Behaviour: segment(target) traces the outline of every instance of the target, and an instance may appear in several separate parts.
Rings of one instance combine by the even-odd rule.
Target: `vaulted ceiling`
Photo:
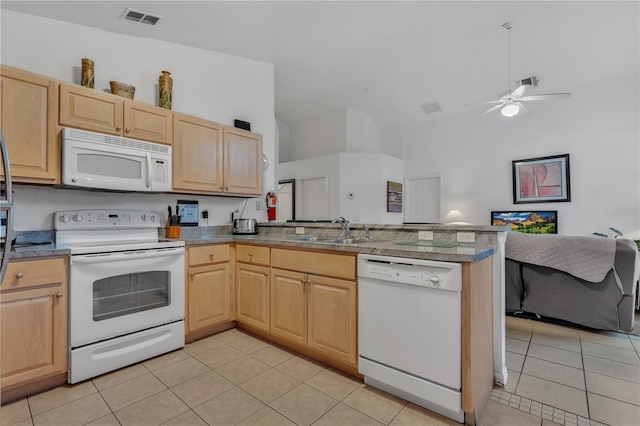
[[[380,125],[397,125],[432,119],[443,115],[459,113],[464,103],[494,99],[516,81],[536,74],[541,84],[530,93],[563,92],[588,82],[639,72],[639,3],[635,1],[494,1],[372,1],[259,1],[255,2],[233,1],[3,1],[2,8],[141,37],[153,38],[273,63],[275,67],[275,111],[278,118],[291,125],[337,109],[353,109],[365,112]],[[127,6],[165,17],[155,26],[143,25],[120,19]],[[501,24],[513,21],[511,33],[511,84],[508,79],[507,32]],[[438,102],[443,111],[427,115],[420,105]]]

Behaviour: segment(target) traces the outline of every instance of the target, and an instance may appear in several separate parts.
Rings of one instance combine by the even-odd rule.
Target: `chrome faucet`
[[[341,227],[344,233],[345,238],[349,238],[350,236],[350,225],[348,220],[347,220],[343,217],[338,217],[331,222],[340,224]]]
[[[370,240],[370,227],[368,225],[364,225],[365,237],[366,240]]]

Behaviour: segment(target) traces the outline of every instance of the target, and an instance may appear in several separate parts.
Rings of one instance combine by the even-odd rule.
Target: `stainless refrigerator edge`
[[[2,167],[0,169],[0,222],[3,222],[0,229],[5,229],[3,235],[0,235],[0,240],[2,241],[0,269],[0,285],[1,285],[8,264],[13,236],[13,214],[12,191],[12,186],[9,157],[2,130],[0,128],[0,146]]]

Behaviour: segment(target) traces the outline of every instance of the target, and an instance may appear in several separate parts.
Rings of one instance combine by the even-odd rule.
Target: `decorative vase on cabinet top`
[[[172,90],[173,80],[169,71],[163,71],[159,77],[159,106],[167,109],[171,109],[172,103]]]

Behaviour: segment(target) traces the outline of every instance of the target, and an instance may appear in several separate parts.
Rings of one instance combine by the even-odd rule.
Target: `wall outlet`
[[[418,231],[418,240],[433,240],[433,231]]]
[[[298,235],[304,235],[304,227],[296,227],[295,230],[295,234]]]
[[[475,242],[475,232],[457,232],[457,242],[468,242],[470,243]]]
[[[258,211],[262,210],[262,205],[261,200],[257,200],[256,203],[256,210]]]

